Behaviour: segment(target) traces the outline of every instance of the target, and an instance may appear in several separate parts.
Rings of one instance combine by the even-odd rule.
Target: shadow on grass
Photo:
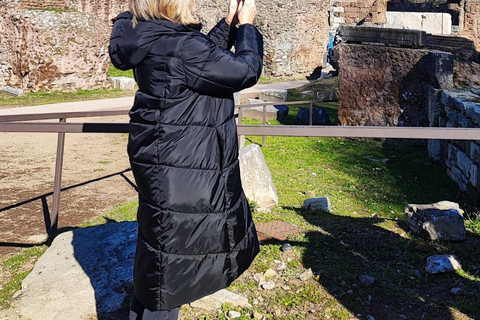
[[[480,319],[480,311],[478,307],[478,295],[480,291],[480,281],[469,280],[470,274],[480,273],[477,265],[480,248],[480,240],[478,236],[470,236],[465,242],[444,244],[401,235],[378,226],[384,222],[398,223],[378,218],[355,218],[330,214],[313,215],[297,208],[287,208],[295,211],[313,225],[321,228],[325,232],[311,231],[306,233],[307,242],[291,244],[306,246],[302,258],[304,266],[319,274],[318,282],[343,305],[355,315],[361,314],[363,319],[370,315],[377,319],[433,319],[438,320],[459,319],[452,314],[451,308],[458,310],[472,319]],[[426,258],[433,254],[455,254],[463,264],[462,272],[430,275],[424,271]],[[361,284],[360,275],[367,275],[375,278],[375,282],[370,285]],[[451,295],[450,290],[457,287],[462,289],[461,295]]]

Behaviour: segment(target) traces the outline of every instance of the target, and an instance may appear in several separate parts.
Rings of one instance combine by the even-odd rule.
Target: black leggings
[[[145,308],[145,306],[138,301],[134,294],[131,303],[130,316],[129,320],[177,320],[179,313],[179,307],[173,309],[157,311],[151,311]]]

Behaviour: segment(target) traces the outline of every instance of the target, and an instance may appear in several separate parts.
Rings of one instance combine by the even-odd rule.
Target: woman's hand
[[[238,8],[239,2],[242,0],[230,0],[230,2],[228,12],[226,19],[226,22],[230,25],[234,25],[238,24]]]
[[[238,19],[240,24],[252,24],[257,14],[256,3],[255,5],[255,0],[240,0],[239,4],[238,5]]]

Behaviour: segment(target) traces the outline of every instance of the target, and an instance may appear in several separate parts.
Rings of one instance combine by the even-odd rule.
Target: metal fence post
[[[309,113],[309,125],[312,126],[313,122],[313,102],[310,102]]]
[[[266,125],[266,105],[263,105],[263,125]],[[265,146],[265,137],[263,134],[262,139],[262,146]]]
[[[53,238],[56,234],[58,228],[59,210],[60,201],[61,185],[64,153],[65,137],[65,132],[58,133],[57,150],[56,158],[55,175],[54,181],[53,200],[51,220],[50,228],[47,231],[49,238]],[[59,123],[66,123],[66,118],[60,118]]]

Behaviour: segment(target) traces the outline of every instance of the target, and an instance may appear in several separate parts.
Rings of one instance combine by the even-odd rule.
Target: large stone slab
[[[378,43],[398,47],[404,47],[404,46],[417,48],[426,46],[427,42],[426,32],[419,30],[398,29],[392,28],[362,27],[354,26],[346,26],[344,25],[338,28],[338,31],[342,41],[353,43]]]
[[[278,116],[278,109],[271,105],[264,105],[269,102],[257,99],[247,99],[245,104],[249,106],[243,106],[241,110],[242,117],[253,119],[261,120],[261,121],[265,118],[266,121],[271,120],[276,120]],[[236,109],[235,112],[239,112]]]
[[[247,198],[256,203],[261,208],[269,208],[278,204],[278,198],[276,189],[270,172],[265,161],[263,154],[259,146],[255,144],[251,144],[240,150],[239,155],[242,185]]]
[[[415,233],[426,236],[433,240],[464,240],[466,235],[466,230],[464,225],[463,212],[457,203],[447,201],[437,202],[438,203],[418,205],[420,204],[409,204],[405,209],[405,213],[407,217],[411,230]]]
[[[220,309],[223,303],[227,303],[232,306],[237,307],[243,307],[250,308],[252,307],[249,303],[247,298],[241,295],[232,292],[225,289],[215,292],[215,293],[190,303],[190,306],[194,308],[199,308],[212,311],[213,310]]]
[[[411,12],[400,12],[386,11],[387,22],[384,26],[388,28],[405,29],[413,29],[426,31],[428,33],[439,35],[450,35],[452,32],[452,19],[450,14],[446,13]]]
[[[123,222],[121,223],[108,223],[100,226],[78,229],[58,235],[44,255],[39,259],[31,273],[23,281],[21,291],[17,293],[15,303],[18,308],[20,315],[32,320],[56,320],[60,319],[79,320],[89,319],[99,313],[118,310],[132,287],[133,266],[137,233],[137,222]]]
[[[135,90],[136,81],[132,78],[122,76],[120,77],[110,77],[111,84],[114,89],[129,90]]]

